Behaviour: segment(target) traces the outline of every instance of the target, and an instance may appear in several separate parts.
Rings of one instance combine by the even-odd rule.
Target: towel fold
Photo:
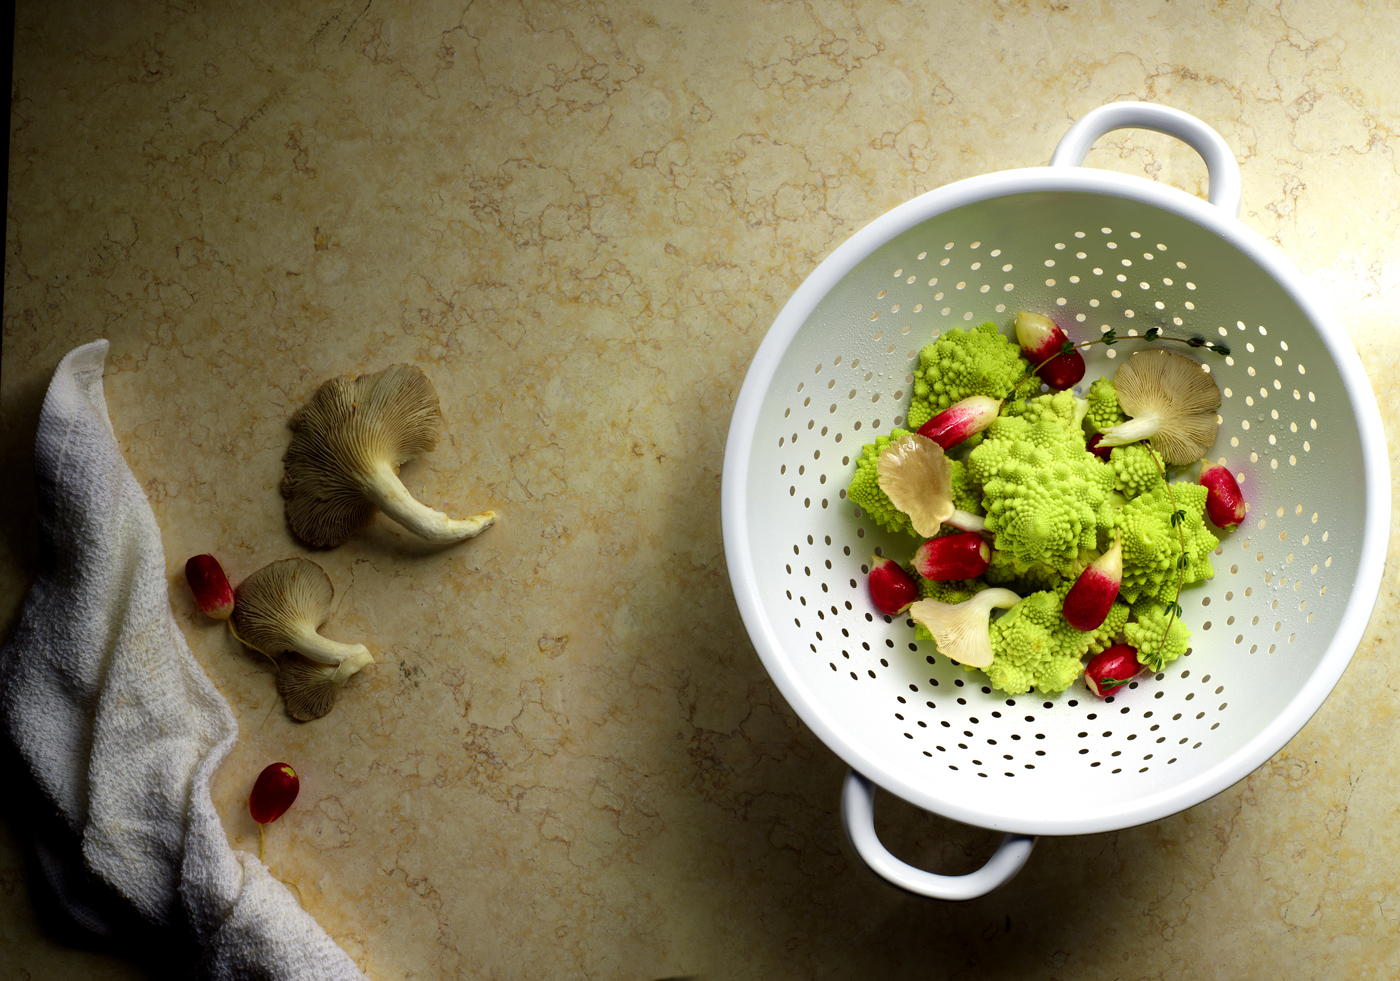
[[[205,978],[366,979],[353,962],[255,856],[230,849],[209,792],[213,774],[236,741],[239,728],[231,710],[193,657],[169,607],[163,543],[147,498],[120,454],[108,416],[101,381],[109,344],[104,339],[75,349],[60,362],[44,401],[36,439],[35,462],[44,568],[25,598],[18,625],[0,653],[0,719],[48,812],[30,819],[66,822],[67,833],[41,833],[31,861],[71,920],[95,937],[117,936],[132,922],[195,958],[194,975]]]

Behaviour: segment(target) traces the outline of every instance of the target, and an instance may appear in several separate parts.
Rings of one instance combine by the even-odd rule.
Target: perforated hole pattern
[[[968,782],[1020,784],[1052,776],[1059,786],[1106,800],[1154,791],[1212,766],[1258,733],[1305,681],[1336,625],[1354,570],[1359,528],[1344,517],[1359,504],[1355,475],[1359,444],[1351,414],[1324,410],[1339,401],[1340,378],[1316,332],[1278,286],[1238,252],[1194,224],[1153,209],[1085,195],[1099,207],[1040,207],[1044,221],[1017,220],[1011,201],[978,205],[986,230],[979,235],[957,211],[916,227],[873,253],[820,304],[790,348],[763,409],[749,492],[763,513],[760,547],[783,556],[764,573],[768,611],[785,636],[784,649],[813,697],[875,755],[897,758],[902,772],[943,792],[990,794],[988,805],[1014,808],[1015,790],[977,791]],[[864,576],[874,553],[907,562],[916,540],[883,533],[844,497],[860,446],[901,423],[919,349],[944,331],[994,320],[1007,334],[1018,308],[1047,313],[1082,341],[1112,327],[1130,338],[1155,325],[1178,337],[1196,333],[1228,341],[1231,356],[1202,358],[1223,391],[1220,432],[1209,456],[1234,470],[1250,506],[1247,521],[1223,539],[1212,560],[1215,578],[1181,595],[1193,648],[1161,675],[1144,675],[1114,697],[1099,700],[1079,683],[1061,695],[1004,697],[915,637],[910,620],[881,616],[869,602]],[[1088,373],[1078,392],[1145,343],[1086,348]],[[1139,781],[1131,788],[1108,786],[1108,779]]]

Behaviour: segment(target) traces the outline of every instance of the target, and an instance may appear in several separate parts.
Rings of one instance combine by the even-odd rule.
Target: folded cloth
[[[213,774],[238,738],[237,721],[225,701],[194,659],[170,609],[163,546],[149,501],[121,456],[108,416],[101,382],[108,344],[104,339],[75,349],[59,363],[42,407],[35,452],[40,536],[46,565],[26,596],[18,625],[0,653],[0,720],[48,807],[47,819],[68,824],[57,848],[49,834],[33,863],[69,916],[94,936],[112,936],[134,921],[148,927],[148,936],[193,953],[193,974],[200,978],[361,979],[364,974],[255,856],[230,849],[209,792]]]

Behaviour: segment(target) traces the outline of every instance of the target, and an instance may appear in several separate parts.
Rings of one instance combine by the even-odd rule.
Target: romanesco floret
[[[1112,448],[1111,462],[1115,475],[1115,489],[1128,498],[1133,498],[1163,482],[1163,473],[1165,469],[1161,456],[1144,444],[1136,443]]]
[[[1135,618],[1122,629],[1127,642],[1137,650],[1138,661],[1153,671],[1160,671],[1187,651],[1191,633],[1178,617],[1172,617],[1164,607],[1151,598],[1143,597],[1133,604],[1132,611]]]
[[[950,459],[951,468],[950,481],[951,497],[954,507],[978,515],[982,509],[982,488],[972,477],[966,465],[962,460]]]
[[[1088,402],[1075,396],[1071,389],[1042,395],[1026,400],[1017,400],[1007,404],[1003,410],[1002,415],[1020,417],[1028,423],[1051,421],[1058,423],[1066,432],[1074,435],[1082,447],[1085,441],[1081,425],[1089,408]]]
[[[1081,658],[1087,649],[1089,636],[1070,626],[1062,616],[1063,596],[1069,588],[1067,583],[1055,590],[1038,592],[1024,598],[989,626],[994,655],[992,662],[985,670],[993,687],[1010,695],[1022,694],[1034,688],[1046,695],[1065,691],[1082,673]]]
[[[916,430],[935,415],[957,402],[977,394],[1001,400],[1027,372],[1029,365],[1021,353],[1020,347],[1002,335],[995,324],[989,321],[971,330],[953,328],[921,350],[914,378],[906,424],[912,430]]]
[[[1181,482],[1171,484],[1170,493],[1165,483],[1131,500],[1115,513],[1114,524],[1122,533],[1123,576],[1119,594],[1131,604],[1141,596],[1157,597],[1163,603],[1176,601],[1178,567],[1183,553],[1187,560],[1180,568],[1182,586],[1213,577],[1209,556],[1219,543],[1203,521],[1207,489],[1199,484]],[[1183,516],[1178,525],[1172,523],[1172,495]]]
[[[1066,578],[1059,569],[1045,563],[1037,562],[1025,563],[1019,566],[1013,562],[1010,553],[1005,553],[993,548],[989,565],[982,577],[989,583],[1008,588],[1022,596],[1038,591],[1055,588]]]
[[[1127,420],[1117,400],[1115,387],[1111,376],[1103,376],[1092,383],[1087,394],[1087,420],[1095,432],[1102,433]]]
[[[873,519],[878,526],[888,531],[915,534],[909,517],[893,505],[888,496],[879,486],[876,464],[879,457],[892,440],[906,434],[907,430],[893,429],[889,434],[878,436],[873,444],[866,444],[855,462],[855,471],[847,490],[847,497]]]
[[[957,604],[965,601],[977,593],[987,588],[986,584],[976,579],[960,580],[932,580],[919,577],[916,572],[914,576],[921,598],[927,598],[950,604]]]
[[[1067,429],[1056,419],[1044,418],[1031,423],[1021,416],[1001,416],[987,428],[985,441],[968,455],[971,477],[982,484],[987,528],[995,534],[994,546],[1012,570],[1028,570],[1039,564],[1065,569],[1073,567],[1084,550],[1098,547],[1098,530],[1113,523],[1113,513],[1108,503],[1114,480],[1112,468],[1085,450],[1082,432]]]

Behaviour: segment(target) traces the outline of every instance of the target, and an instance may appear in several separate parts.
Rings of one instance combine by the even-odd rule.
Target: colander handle
[[[918,895],[942,900],[965,901],[986,895],[1010,880],[1025,864],[1036,841],[1035,837],[1011,833],[1006,835],[997,850],[982,868],[966,875],[948,876],[927,872],[907,864],[892,855],[880,842],[874,827],[874,801],[877,785],[853,769],[848,771],[842,795],[843,820],[850,842],[862,859],[874,872],[894,885]]]
[[[1051,159],[1051,167],[1081,166],[1093,144],[1101,137],[1114,130],[1133,128],[1145,129],[1176,137],[1197,151],[1205,162],[1208,173],[1208,201],[1234,217],[1238,217],[1242,195],[1242,184],[1237,161],[1222,137],[1212,128],[1188,113],[1162,105],[1140,102],[1116,102],[1090,111],[1073,124],[1058,145]]]

